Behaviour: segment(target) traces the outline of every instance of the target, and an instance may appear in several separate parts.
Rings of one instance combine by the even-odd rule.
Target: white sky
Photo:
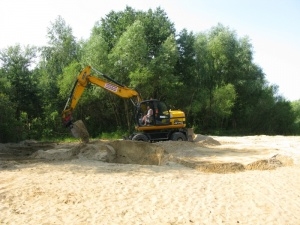
[[[205,31],[220,23],[236,31],[238,37],[249,36],[254,50],[254,60],[263,70],[269,83],[278,85],[280,94],[290,101],[300,100],[300,0],[181,0],[96,0],[0,0],[0,50],[16,44],[41,46],[46,44],[46,38],[47,30],[56,19],[60,15],[72,29],[75,37],[87,39],[94,24],[111,11],[123,11],[127,5],[137,10],[155,9],[160,6],[167,14],[169,18],[175,25],[177,33],[184,28],[195,33]]]

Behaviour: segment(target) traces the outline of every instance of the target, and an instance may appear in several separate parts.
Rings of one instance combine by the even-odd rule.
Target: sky
[[[253,47],[254,56],[252,61],[261,67],[269,84],[279,86],[279,94],[289,101],[300,100],[300,0],[184,0],[69,0],[0,0],[0,50],[19,44],[23,46],[27,45],[42,46],[47,44],[47,30],[60,15],[72,29],[74,36],[78,39],[86,39],[90,36],[91,30],[95,23],[112,11],[123,11],[127,5],[136,10],[143,10],[154,9],[161,7],[175,26],[177,33],[184,28],[195,33],[208,31],[214,26],[220,23],[236,32],[238,38],[248,36]]]

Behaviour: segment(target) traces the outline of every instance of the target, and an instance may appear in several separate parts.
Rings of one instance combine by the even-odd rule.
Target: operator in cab
[[[150,123],[153,115],[153,111],[148,104],[147,109],[147,113],[142,119],[143,125],[147,125],[147,123]]]

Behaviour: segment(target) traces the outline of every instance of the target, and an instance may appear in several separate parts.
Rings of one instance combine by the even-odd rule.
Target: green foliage
[[[57,79],[60,74],[62,74],[64,68],[68,66],[71,63],[78,60],[78,55],[80,51],[79,46],[76,42],[75,38],[72,33],[72,29],[66,23],[63,18],[59,16],[51,26],[48,30],[48,46],[43,47],[41,51],[41,55],[42,59],[40,63],[40,72],[41,76],[40,89],[43,90],[43,101],[46,105],[50,105],[55,109],[59,104],[60,100],[57,96],[58,90],[57,83]]]
[[[15,116],[15,108],[14,104],[11,103],[8,96],[0,92],[0,113],[1,111],[0,118],[0,143],[11,142],[19,141],[22,140],[22,133],[23,135],[22,127],[21,123],[16,120],[14,114]]]
[[[129,82],[128,77],[131,72],[143,67],[146,63],[145,59],[147,55],[147,44],[145,39],[144,28],[140,21],[135,21],[132,25],[128,26],[127,30],[123,33],[116,44],[112,49],[109,55],[109,58],[113,74],[118,74],[118,79],[121,83],[128,84]]]
[[[294,126],[295,126],[294,129],[295,129],[297,134],[300,134],[300,100],[295,100],[297,101],[294,101],[291,103],[292,109],[293,112],[295,117]]]
[[[75,83],[77,76],[82,68],[80,64],[76,62],[73,62],[63,69],[63,73],[59,75],[57,80],[57,84],[59,91],[59,96],[63,99],[67,99],[69,96],[73,87],[74,82]]]
[[[41,104],[38,95],[39,91],[37,87],[37,78],[35,75],[34,70],[30,70],[31,65],[33,64],[36,57],[36,48],[27,46],[23,49],[18,45],[9,47],[0,53],[0,59],[2,62],[2,74],[4,81],[4,90],[6,89],[9,97],[12,102],[16,103],[16,110],[15,115],[18,121],[20,120],[21,112],[27,112],[30,116],[32,118],[39,115]]]
[[[149,84],[153,76],[153,75],[150,70],[146,67],[141,67],[143,68],[138,68],[130,73],[129,76],[129,77],[131,81],[130,86],[134,87],[138,90],[143,90],[142,96],[152,96],[152,94],[154,91],[154,86],[150,85]]]
[[[177,83],[177,78],[178,77],[174,76],[175,68],[178,58],[178,51],[174,35],[171,34],[161,45],[160,49],[158,52],[156,57],[152,60],[151,59],[150,67],[153,72],[154,76],[151,83],[155,88],[153,95],[156,99],[158,97],[161,99],[165,99],[174,91],[172,83],[173,84]],[[159,83],[154,81],[159,80]]]
[[[1,93],[9,94],[11,89],[11,84],[7,78],[5,74],[5,72],[2,68],[0,71],[0,87]]]
[[[116,131],[112,132],[102,132],[100,136],[99,137],[99,138],[109,140],[122,139],[125,134],[127,133],[122,130],[123,129],[118,128]]]
[[[232,109],[235,103],[236,97],[236,92],[233,85],[232,84],[228,84],[223,86],[222,86],[214,90],[213,95],[213,102],[212,106],[213,110],[218,117],[225,118],[229,117],[232,113]]]
[[[93,29],[93,34],[101,34],[105,41],[108,45],[109,51],[115,46],[123,32],[125,32],[128,26],[129,26],[135,21],[137,12],[132,8],[127,6],[124,11],[117,12],[113,11],[106,15],[106,17],[101,19],[102,20],[98,22]]]
[[[99,70],[103,72],[105,72],[109,69],[108,60],[108,44],[102,36],[97,34],[92,34],[88,41],[83,45],[82,52],[82,57],[81,61],[83,65],[91,65]]]

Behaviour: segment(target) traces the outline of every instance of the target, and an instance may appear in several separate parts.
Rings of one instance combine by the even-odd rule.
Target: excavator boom
[[[91,75],[91,71],[92,69],[97,72],[100,73],[100,72],[94,69],[90,66],[87,66],[87,67],[83,69],[77,77],[77,79],[74,85],[70,95],[64,109],[62,115],[64,119],[68,114],[74,110],[87,85],[90,83],[105,89],[110,92],[122,98],[131,99],[135,98],[135,102],[139,102],[142,101],[141,95],[136,91],[120,84],[115,81],[107,76],[101,73],[101,75],[105,77],[107,79],[104,79],[94,76]]]
[[[86,87],[90,83],[94,85],[98,86],[122,98],[131,99],[135,105],[136,104],[142,101],[141,96],[138,92],[123,85],[115,81],[111,78],[104,74],[94,69],[90,66],[87,66],[80,72],[74,85],[71,92],[64,109],[62,113],[62,118],[64,123],[66,127],[70,127],[72,133],[74,137],[79,137],[86,136],[87,131],[83,124],[84,123],[80,123],[79,127],[75,127],[71,115],[76,106]],[[91,70],[101,74],[103,78],[98,77],[91,75]],[[82,135],[83,132],[86,135]],[[86,137],[83,139],[87,139]]]

